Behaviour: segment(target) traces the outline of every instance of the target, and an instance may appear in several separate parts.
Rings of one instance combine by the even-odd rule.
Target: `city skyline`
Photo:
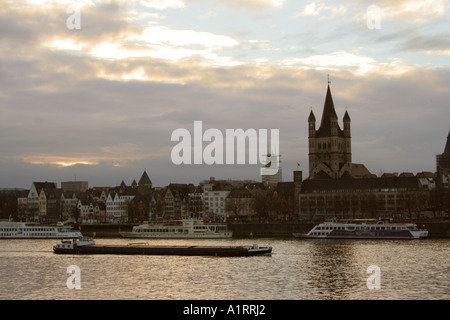
[[[284,181],[292,181],[292,172],[299,164],[306,178],[308,170],[308,116],[311,111],[320,119],[325,99],[328,76],[339,123],[347,109],[352,121],[352,157],[354,163],[364,163],[372,173],[436,171],[436,155],[443,152],[450,125],[449,91],[450,70],[448,57],[450,53],[448,12],[450,6],[444,1],[357,1],[219,0],[214,2],[203,0],[70,1],[23,0],[1,2],[0,7],[0,40],[2,44],[0,76],[0,188],[28,188],[33,181],[89,181],[89,186],[118,185],[123,179],[129,186],[145,169],[156,187],[172,183],[197,183],[212,176],[221,179],[260,180],[260,165],[174,165],[171,160],[171,150],[177,144],[171,140],[171,132],[182,127],[192,132],[194,121],[202,121],[204,129],[279,129],[280,150]],[[369,5],[379,9],[378,17],[369,17]],[[370,19],[379,19],[379,26],[370,27]]]

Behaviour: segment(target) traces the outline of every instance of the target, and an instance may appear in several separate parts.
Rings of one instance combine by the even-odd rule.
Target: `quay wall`
[[[424,228],[428,230],[429,232],[429,237],[438,238],[450,238],[450,221],[440,222],[425,222],[427,221],[422,222],[418,221],[417,224],[419,228]]]
[[[233,237],[237,238],[260,237],[271,237],[288,238],[293,237],[293,233],[307,233],[316,224],[310,223],[301,223],[299,222],[283,223],[232,223],[228,224],[229,230],[233,232]]]
[[[233,238],[265,237],[284,238],[291,238],[293,233],[307,233],[317,222],[273,222],[267,223],[249,222],[247,223],[228,223],[228,229],[233,232]],[[125,223],[127,224],[83,224],[75,226],[75,229],[81,228],[83,235],[91,237],[95,234],[95,238],[114,238],[121,237],[118,231],[131,231],[133,226],[138,224]],[[418,220],[414,222],[421,228],[428,229],[430,238],[450,238],[450,220],[440,221]]]

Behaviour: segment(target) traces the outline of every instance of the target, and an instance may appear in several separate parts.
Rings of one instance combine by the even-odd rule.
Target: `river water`
[[[182,256],[56,255],[51,251],[57,240],[0,240],[0,299],[29,300],[53,299],[84,300],[128,299],[147,300],[252,300],[256,299],[269,300],[342,300],[427,299],[450,299],[450,239],[402,240],[344,240],[278,239],[258,239],[202,240],[148,240],[153,245],[171,244],[176,245],[248,245],[273,246],[273,256],[239,257],[188,257]],[[97,244],[128,244],[130,239],[98,239]],[[78,272],[72,274],[72,266],[78,266]],[[79,282],[71,279],[77,274]],[[76,283],[80,289],[73,289]]]

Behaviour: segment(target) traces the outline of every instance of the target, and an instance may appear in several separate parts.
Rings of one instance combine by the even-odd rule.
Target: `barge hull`
[[[167,247],[147,246],[117,246],[95,245],[90,246],[76,247],[72,249],[54,248],[54,253],[59,254],[78,254],[82,255],[95,254],[107,254],[130,255],[170,255],[193,256],[212,256],[229,257],[244,256],[267,255],[271,255],[272,248],[256,248],[240,246],[236,247],[216,247],[194,246]]]

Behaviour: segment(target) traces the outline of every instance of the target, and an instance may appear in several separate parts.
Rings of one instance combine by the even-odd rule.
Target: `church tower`
[[[341,178],[344,174],[352,176],[351,161],[352,163],[351,146],[351,121],[348,113],[346,110],[343,120],[343,131],[338,123],[338,118],[335,109],[330,88],[330,82],[328,82],[327,91],[320,126],[316,131],[316,120],[312,109],[308,118],[309,146],[309,174],[310,178],[331,178],[336,179]]]
[[[443,153],[436,156],[436,162],[438,178],[437,180],[439,186],[443,186],[445,181],[450,184],[448,178],[449,180],[450,174],[450,130],[447,137],[447,139],[446,144]]]

